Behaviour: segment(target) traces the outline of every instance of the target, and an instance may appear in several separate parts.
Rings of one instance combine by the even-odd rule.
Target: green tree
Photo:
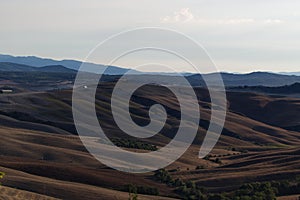
[[[136,186],[130,184],[129,186],[128,184],[129,195],[129,199],[127,200],[137,200],[138,199],[137,190]]]
[[[5,175],[5,173],[4,172],[0,172],[0,179],[2,179]],[[1,181],[0,184],[1,186]]]

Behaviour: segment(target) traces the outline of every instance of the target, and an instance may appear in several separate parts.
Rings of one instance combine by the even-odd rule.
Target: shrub
[[[222,164],[222,162],[220,158],[216,158],[215,161],[216,163],[221,164]]]
[[[111,138],[111,140],[116,146],[121,147],[127,148],[140,149],[152,151],[156,151],[158,149],[157,146],[144,142],[136,140],[127,139],[123,138]]]
[[[206,168],[202,165],[198,165],[197,167],[196,165],[196,170],[203,169],[204,169]]]
[[[242,185],[239,190],[238,189],[235,193],[234,199],[240,200],[256,200],[260,199],[265,200],[275,200],[276,198],[275,194],[276,190],[273,186],[272,188],[272,184],[268,182],[261,183],[255,182],[257,183],[251,183]]]
[[[5,175],[5,173],[4,172],[0,172],[0,179],[2,179]],[[0,184],[1,186],[1,181]]]
[[[157,171],[156,171],[154,175],[156,178],[158,180],[163,183],[166,183],[167,184],[171,182],[174,182],[171,177],[169,173],[165,169],[161,169]]]
[[[155,195],[159,195],[159,192],[157,188],[145,186],[138,186],[130,184],[131,185],[126,185],[124,189],[122,190],[129,192],[130,196],[137,196],[137,194]]]

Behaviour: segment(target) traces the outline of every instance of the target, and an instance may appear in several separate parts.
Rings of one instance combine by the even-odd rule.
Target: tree
[[[129,186],[128,184],[129,195],[129,199],[127,200],[137,200],[138,199],[137,190],[136,186],[130,184]]]
[[[222,164],[222,162],[220,158],[216,158],[215,161],[216,163],[221,164]]]
[[[0,172],[0,179],[2,179],[5,175],[5,173],[4,172]],[[1,181],[0,184],[1,186]]]
[[[135,193],[131,194],[133,193],[129,193],[129,200],[137,200],[138,198],[137,194]]]

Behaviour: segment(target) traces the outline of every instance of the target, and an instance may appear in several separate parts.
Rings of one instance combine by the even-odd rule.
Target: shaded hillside
[[[169,199],[164,196],[182,199],[183,197],[175,188],[157,180],[154,173],[140,174],[131,174],[119,172],[105,166],[93,158],[86,150],[77,136],[72,114],[72,89],[41,92],[22,92],[11,94],[0,94],[0,103],[0,170],[6,173],[5,179],[1,180],[3,185],[62,199],[123,199],[128,197],[128,192],[124,192],[125,185],[132,184],[148,189],[147,191],[157,190],[160,197],[151,195],[139,194],[139,199]],[[299,125],[299,99],[293,98],[274,97],[252,93],[238,92],[228,92],[228,110],[226,123],[220,139],[213,151],[204,159],[198,159],[198,152],[210,120],[210,100],[208,91],[202,88],[194,88],[199,100],[201,119],[197,136],[189,149],[182,157],[167,168],[174,179],[179,178],[184,181],[192,181],[209,192],[214,193],[236,190],[244,183],[259,181],[284,180],[300,174],[299,167],[300,156],[299,152],[300,140],[299,131],[288,131],[289,127]],[[156,102],[164,105],[168,114],[168,118],[164,127],[156,136],[138,141],[137,144],[148,144],[160,148],[169,142],[175,136],[180,120],[180,111],[176,97],[165,87],[154,85],[145,85],[137,90],[132,96],[130,104],[130,110],[132,118],[138,125],[146,125],[149,121],[148,108]],[[96,92],[96,110],[102,127],[109,138],[117,138],[112,141],[121,143],[124,138],[126,143],[137,142],[119,130],[114,121],[110,109],[110,101],[111,93],[115,83],[109,82],[103,82]],[[129,149],[127,145],[121,147],[131,151],[142,152],[148,151],[137,146]],[[189,100],[188,93],[185,100]]]
[[[72,121],[71,104],[71,90],[42,93],[20,94],[1,96],[1,102],[5,103],[5,107],[1,106],[2,115],[7,116],[28,125],[20,130],[16,130],[15,122],[7,120],[5,126],[12,128],[1,127],[3,136],[0,151],[3,156],[0,166],[31,174],[67,182],[65,192],[61,194],[66,196],[53,196],[61,198],[70,195],[70,188],[73,183],[84,184],[88,193],[91,186],[118,189],[131,182],[140,185],[159,188],[159,193],[163,195],[169,194],[173,197],[178,197],[176,193],[165,185],[159,185],[151,179],[152,175],[146,174],[137,177],[124,173],[120,173],[105,167],[90,156],[75,135],[75,128]],[[289,168],[280,168],[274,173],[262,165],[259,171],[241,170],[236,176],[239,181],[228,184],[234,173],[237,173],[238,165],[250,165],[253,161],[258,165],[274,158],[268,153],[273,151],[280,152],[299,145],[299,133],[285,130],[276,126],[271,126],[230,111],[227,116],[225,127],[221,137],[211,156],[208,160],[198,159],[197,154],[204,135],[210,115],[208,94],[205,90],[198,88],[197,93],[200,100],[202,120],[201,119],[198,135],[192,147],[175,163],[171,165],[168,169],[181,169],[179,174],[173,173],[187,180],[191,178],[211,191],[220,191],[237,188],[242,181],[271,180],[276,176],[283,177],[285,173],[292,174],[297,173],[298,164],[291,162]],[[148,119],[147,112],[147,107],[153,103],[158,102],[164,105],[170,115],[164,129],[156,136],[142,141],[156,146],[160,148],[169,142],[176,132],[179,120],[178,115],[179,111],[174,97],[170,96],[166,90],[160,87],[150,85],[143,88],[133,95],[131,108],[133,119],[140,124],[147,123]],[[129,136],[120,131],[114,123],[108,104],[107,105],[113,84],[107,83],[98,91],[96,106],[101,115],[101,125],[109,137],[130,140]],[[17,181],[15,179],[4,183],[9,186],[17,186],[24,190],[29,188],[21,184],[28,181],[22,179]],[[43,184],[55,191],[58,186],[46,183],[44,179],[39,183],[31,185],[35,192],[41,192],[37,185]],[[224,177],[221,181],[217,176],[209,180],[205,178],[207,173],[212,173],[219,169],[218,173]],[[244,103],[239,98],[230,103],[247,104],[250,100],[244,97]],[[38,131],[31,130],[30,125],[43,124]],[[74,135],[66,135],[58,134],[54,131],[63,130]],[[226,173],[227,169],[218,167],[230,165],[231,173]],[[202,166],[208,170],[204,171],[196,170],[197,166]],[[251,156],[257,154],[261,157],[266,154],[264,158],[258,159]],[[274,169],[282,163],[278,162],[273,165]],[[54,134],[49,133],[49,127],[52,127]],[[221,160],[221,164],[215,162],[217,157]],[[202,173],[196,176],[191,176],[192,173]],[[260,178],[264,172],[266,179]],[[243,158],[250,156],[247,162]],[[47,195],[54,195],[48,191]],[[297,151],[292,154],[297,156]],[[294,157],[296,162],[299,157]],[[129,149],[136,151],[140,149]],[[295,117],[299,116],[295,112]],[[282,159],[281,155],[278,160]]]
[[[81,61],[71,60],[60,60],[60,61],[51,59],[35,57],[36,56],[20,56],[0,55],[0,71],[35,71],[37,70],[41,72],[76,72],[80,67],[82,63]],[[236,86],[264,86],[273,87],[285,85],[290,85],[300,81],[300,76],[292,74],[278,74],[266,72],[254,72],[246,74],[221,73],[225,86],[231,87]],[[193,86],[205,86],[202,76],[207,80],[209,80],[213,83],[216,78],[216,73],[204,74],[201,75],[197,74],[182,73]],[[129,69],[113,66],[109,66],[107,69],[105,65],[90,63],[86,63],[86,65],[99,69],[98,73],[102,73],[108,75],[122,75],[129,71]],[[145,78],[154,79],[158,78],[161,80],[165,80],[166,84],[176,78],[176,74],[172,73],[144,73]]]
[[[38,67],[31,66],[20,64],[4,62],[0,62],[0,87],[12,87],[16,91],[22,88],[31,91],[42,91],[60,89],[72,88],[76,77],[76,70],[70,69],[60,65],[54,65]],[[223,73],[221,74],[224,81],[225,86],[231,90],[246,91],[256,91],[285,94],[293,94],[299,91],[299,85],[295,84],[300,81],[300,76],[295,76],[283,75],[261,72],[255,72],[248,74],[237,74]],[[165,85],[176,85],[180,87],[178,84],[178,77],[173,75],[157,74],[145,74],[135,75],[131,74],[133,80],[136,80],[137,84],[140,80],[151,82],[156,82],[158,81]],[[194,75],[187,75],[186,78],[192,86],[199,87],[197,86],[206,87],[206,85],[202,77],[203,76],[213,84],[218,76],[214,74]],[[122,75],[106,75],[101,76],[101,82],[116,82]],[[289,85],[294,84],[289,87],[288,86],[275,88],[271,87],[286,85]],[[93,77],[98,75],[90,73],[88,77]],[[135,76],[139,76],[139,79],[135,79]]]
[[[273,87],[276,86],[288,85],[293,84],[297,82],[300,82],[300,76],[290,75],[284,75],[265,72],[252,72],[254,73],[244,74],[243,74],[221,73],[225,86],[260,86],[260,85]],[[195,74],[197,75],[192,75],[187,77],[187,78],[191,83],[191,84],[195,86],[199,86],[199,82],[200,84],[202,83],[198,80],[201,79],[200,75]],[[213,73],[211,74],[205,74],[201,76],[205,76],[204,77],[212,82],[216,79],[217,75]]]
[[[281,94],[285,95],[288,94],[300,94],[300,83],[298,82],[295,83],[291,85],[287,85],[276,87],[257,86],[245,86],[235,87],[229,88],[232,90],[242,91],[247,92],[260,92],[264,93]]]
[[[62,199],[72,199],[76,200],[85,199],[123,199],[128,197],[128,192],[115,191],[122,189],[126,184],[130,184],[159,188],[160,194],[165,195],[171,193],[170,189],[162,184],[158,183],[151,179],[151,174],[136,175],[118,172],[108,168],[97,161],[85,150],[78,137],[74,136],[58,135],[28,130],[12,128],[0,127],[0,134],[2,138],[0,149],[0,170],[6,173],[5,178],[1,180],[3,185],[21,189]],[[139,195],[143,199],[169,199],[158,197]]]
[[[270,125],[280,127],[289,130],[300,131],[300,113],[300,98],[290,98],[277,96],[277,97],[260,94],[242,92],[231,92],[228,96],[229,104],[229,108],[231,111],[261,122],[266,123]]]
[[[292,144],[298,141],[295,134],[283,129],[300,125],[297,119],[299,119],[299,107],[298,100],[292,99],[273,98],[249,93],[234,93],[228,93],[229,104],[229,111],[227,116],[227,120],[223,133],[224,139],[221,143],[227,146],[233,145],[230,143],[239,143],[250,146],[257,144],[272,144],[277,145]],[[62,130],[72,134],[76,134],[76,130],[73,122],[72,109],[71,90],[63,90],[44,93],[40,92],[22,93],[7,95],[0,95],[0,103],[1,107],[0,114],[19,121],[42,124]],[[160,143],[164,144],[172,138],[176,132],[180,121],[180,112],[178,103],[175,96],[163,87],[157,86],[149,85],[141,88],[133,95],[131,106],[132,117],[138,124],[143,125],[149,123],[148,109],[152,104],[159,103],[165,106],[168,114],[168,119],[166,125],[161,131],[161,135],[157,138]],[[110,108],[110,96],[114,85],[110,83],[105,83],[98,91],[96,97],[96,109],[99,114],[99,119],[104,130],[110,133],[112,137],[117,136],[122,136],[123,132],[118,129],[114,121]],[[206,90],[198,88],[197,93],[200,101],[201,109],[201,117],[199,133],[199,138],[194,142],[201,144],[204,132],[208,127],[210,116],[210,100]],[[283,108],[290,111],[283,113],[278,111]],[[4,125],[9,126],[9,121],[6,120]],[[50,129],[44,127],[46,132]],[[271,124],[272,127],[263,123]],[[11,122],[13,125],[17,122]],[[248,107],[242,106],[247,104]]]
[[[19,72],[14,72],[8,71],[10,72],[1,72],[0,75],[0,87],[8,87],[14,89],[14,92],[23,91],[44,91],[57,89],[68,88],[72,88],[73,86],[73,82],[75,78],[76,74],[74,73],[70,73],[48,72],[39,72],[33,71],[27,72],[17,71]]]

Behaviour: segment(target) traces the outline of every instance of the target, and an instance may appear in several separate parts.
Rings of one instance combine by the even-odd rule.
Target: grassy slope
[[[8,174],[3,182],[5,185],[61,198],[66,198],[71,196],[75,199],[82,199],[84,195],[97,195],[120,194],[115,191],[110,192],[103,188],[117,189],[129,183],[140,185],[146,185],[159,188],[160,195],[172,195],[176,196],[170,188],[153,180],[151,174],[133,175],[114,171],[105,167],[90,156],[86,151],[77,137],[70,135],[75,131],[72,122],[70,91],[58,91],[45,93],[28,93],[8,95],[0,95],[1,113],[0,117],[6,120],[0,129],[0,134],[2,138],[0,142],[0,171],[4,171]],[[174,172],[171,176],[193,180],[213,191],[222,191],[236,188],[242,183],[263,180],[282,179],[300,174],[299,133],[291,131],[272,125],[272,119],[282,119],[282,126],[296,125],[299,117],[299,99],[269,97],[255,94],[242,95],[237,93],[228,93],[230,113],[228,112],[225,129],[218,144],[211,155],[221,157],[222,165],[206,160],[196,158],[205,130],[205,126],[200,128],[198,136],[194,143],[181,159],[172,164],[169,169],[181,168],[180,172]],[[146,111],[139,109],[140,103],[148,99],[155,102],[160,102],[165,105],[172,115],[164,132],[155,138],[152,142],[159,146],[163,145],[169,141],[173,131],[172,127],[179,121],[175,116],[178,112],[175,98],[171,96],[153,93],[152,88],[144,88],[144,93],[134,97],[132,106],[133,110],[142,122],[147,120]],[[105,119],[102,125],[114,136],[122,135],[113,125],[111,120],[107,102],[109,94],[102,91],[97,99],[97,109],[101,111]],[[200,100],[202,121],[209,120],[210,115],[206,92],[199,89],[198,92]],[[286,112],[279,113],[278,108],[268,109],[267,120],[260,122],[260,110],[266,108],[268,104],[279,101]],[[207,169],[199,170],[194,170],[199,164]],[[247,149],[249,153],[241,153],[242,149]],[[237,151],[231,151],[230,147],[235,147]],[[19,130],[20,123],[26,124]],[[238,105],[251,105],[251,107],[243,106],[238,107]],[[107,85],[106,91],[112,86]],[[287,117],[293,120],[283,120]],[[35,130],[30,130],[33,126]]]
[[[0,200],[22,200],[26,199],[35,200],[56,200],[58,199],[54,198],[47,196],[34,193],[22,190],[11,188],[3,186],[0,186]]]
[[[101,189],[103,187],[116,189],[126,184],[131,183],[139,185],[144,185],[153,186],[160,188],[161,194],[167,194],[171,191],[165,186],[157,183],[151,180],[147,180],[148,174],[140,176],[117,172],[112,173],[112,169],[108,169],[89,155],[84,149],[79,140],[76,136],[66,136],[26,130],[1,127],[0,132],[2,138],[1,143],[0,170],[5,172],[6,175],[2,182],[6,186],[14,187],[64,199],[82,199],[85,195],[89,197],[88,199],[99,199],[102,195],[104,200],[109,190]],[[116,191],[111,191],[112,194],[118,196]]]

